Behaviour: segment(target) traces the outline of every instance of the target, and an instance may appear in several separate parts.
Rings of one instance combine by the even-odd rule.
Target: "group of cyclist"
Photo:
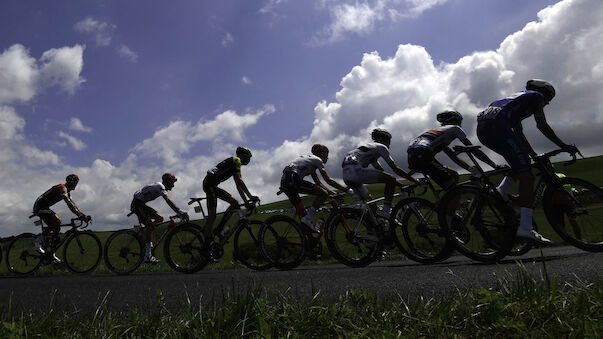
[[[534,79],[528,81],[525,90],[493,102],[477,116],[477,136],[481,143],[504,158],[512,170],[504,177],[497,189],[505,200],[514,183],[519,181],[520,224],[516,235],[543,244],[552,243],[532,228],[534,176],[531,172],[531,159],[537,155],[523,133],[522,121],[534,114],[538,130],[563,150],[575,154],[579,150],[573,145],[565,144],[554,132],[547,123],[543,109],[555,95],[555,88],[546,81]],[[299,156],[284,168],[280,184],[281,188],[295,208],[303,223],[313,231],[319,233],[321,228],[312,221],[316,211],[333,192],[318,178],[317,170],[329,186],[353,195],[359,199],[365,200],[370,197],[364,184],[385,183],[382,216],[389,218],[397,177],[384,171],[378,160],[383,159],[395,174],[417,184],[415,179],[395,163],[390,153],[391,133],[384,129],[376,128],[371,133],[372,142],[365,143],[350,151],[341,163],[344,186],[331,178],[324,166],[328,162],[329,150],[324,144],[314,144],[311,149],[311,154]],[[478,175],[478,170],[456,156],[449,146],[456,139],[467,146],[472,145],[462,127],[463,116],[457,111],[449,110],[437,114],[437,120],[441,125],[422,133],[410,142],[407,149],[409,169],[427,175],[445,190],[457,185],[459,174],[440,163],[434,156],[443,151],[456,164],[474,175]],[[218,199],[229,203],[228,212],[236,208],[239,203],[235,197],[218,186],[232,176],[242,200],[246,203],[259,199],[250,193],[241,175],[241,167],[250,163],[252,151],[245,147],[237,147],[235,156],[225,159],[208,171],[203,181],[203,189],[206,194],[208,214],[204,229],[205,248],[209,248],[218,230],[213,230]],[[161,182],[146,185],[135,193],[130,208],[146,228],[145,237],[146,244],[145,261],[155,264],[159,261],[152,255],[151,234],[155,226],[163,222],[163,218],[146,203],[162,196],[170,207],[179,215],[188,218],[187,213],[180,209],[168,198],[167,191],[171,190],[177,180],[172,173],[164,173]],[[66,177],[66,183],[54,186],[39,197],[34,206],[34,212],[48,225],[36,241],[37,251],[44,252],[44,240],[49,238],[50,233],[58,235],[61,219],[49,208],[63,199],[74,214],[83,219],[90,220],[76,205],[70,197],[70,192],[75,189],[79,179],[74,173]],[[478,149],[475,153],[477,158],[494,168],[499,166],[484,153]],[[299,194],[307,194],[315,196],[312,206],[306,210]],[[314,182],[304,180],[310,175]]]

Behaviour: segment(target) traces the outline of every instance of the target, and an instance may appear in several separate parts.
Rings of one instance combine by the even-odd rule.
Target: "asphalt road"
[[[424,265],[409,261],[397,261],[377,262],[365,268],[353,269],[343,265],[303,266],[291,271],[275,271],[256,272],[249,270],[207,270],[191,275],[172,273],[154,273],[119,276],[108,275],[28,277],[0,277],[0,313],[47,312],[50,308],[68,312],[93,312],[99,309],[128,311],[137,308],[143,312],[151,312],[157,310],[160,304],[168,309],[176,310],[188,304],[194,307],[204,306],[245,293],[250,289],[261,289],[268,296],[275,292],[306,299],[315,295],[328,300],[336,299],[347,290],[361,288],[368,290],[384,298],[399,295],[410,297],[438,297],[475,287],[493,287],[503,279],[514,279],[522,265],[536,280],[543,280],[545,269],[550,279],[556,279],[560,283],[577,281],[596,282],[600,279],[603,265],[603,253],[589,253],[570,247],[544,248],[542,257],[539,249],[534,249],[522,257],[514,258],[492,265],[473,262],[463,257],[457,256],[435,265]]]

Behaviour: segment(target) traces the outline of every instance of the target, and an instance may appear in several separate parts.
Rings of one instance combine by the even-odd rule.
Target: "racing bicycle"
[[[102,256],[102,247],[101,242],[96,234],[89,230],[84,230],[90,223],[89,219],[73,218],[70,223],[60,225],[60,227],[71,227],[66,232],[58,235],[50,235],[44,237],[43,245],[44,253],[40,253],[36,248],[35,243],[41,234],[25,233],[14,238],[7,247],[6,256],[7,265],[11,272],[20,275],[32,274],[44,265],[49,265],[53,263],[53,254],[57,252],[62,246],[62,261],[71,272],[79,274],[84,274],[92,272],[99,264]],[[34,225],[45,227],[41,218],[34,221]],[[34,214],[29,217],[30,219],[38,216]]]

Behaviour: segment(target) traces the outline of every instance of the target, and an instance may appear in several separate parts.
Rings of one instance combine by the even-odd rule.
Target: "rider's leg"
[[[306,215],[302,219],[302,221],[310,226],[314,224],[312,222],[314,216],[316,212],[328,198],[328,192],[323,188],[315,184],[312,191],[313,192],[309,193],[316,196],[311,207],[308,210]]]
[[[383,172],[381,179],[385,184],[384,192],[383,215],[389,216],[391,209],[392,201],[396,186],[396,178],[390,174]]]
[[[146,218],[143,222],[145,229],[143,235],[144,240],[145,244],[145,258],[153,263],[158,263],[158,261],[154,258],[153,253],[152,234],[154,231],[155,227],[163,222],[163,217],[153,210],[148,214]]]

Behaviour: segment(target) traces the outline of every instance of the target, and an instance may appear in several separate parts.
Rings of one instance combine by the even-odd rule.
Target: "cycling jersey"
[[[513,94],[506,98],[492,102],[489,107],[478,115],[477,135],[480,142],[498,154],[502,155],[515,173],[531,169],[531,163],[528,148],[515,132],[513,128],[519,124],[525,119],[532,115],[536,117],[544,117],[544,112],[542,108],[544,98],[541,93],[534,91],[524,91]]]
[[[456,139],[459,139],[463,144],[467,145],[471,144],[462,128],[457,125],[446,125],[431,129],[426,131],[410,142],[408,149],[421,148],[427,148],[435,154],[439,153],[443,149]]]
[[[313,173],[318,169],[324,169],[324,164],[320,158],[314,155],[302,155],[297,158],[290,163],[282,172],[287,172],[292,171],[298,174],[300,178],[304,178],[304,177]]]
[[[487,109],[480,113],[477,118],[478,121],[497,120],[503,119],[508,122],[511,127],[515,126],[523,120],[532,115],[544,117],[543,104],[544,97],[540,92],[527,90],[515,93],[506,98],[492,102]]]
[[[225,181],[231,177],[235,174],[241,172],[241,161],[239,157],[234,156],[224,160],[219,163],[213,168],[207,171],[206,181],[210,184],[215,185]]]
[[[151,184],[145,186],[134,194],[134,199],[138,200],[144,203],[151,201],[161,196],[165,198],[167,197],[167,191],[164,186],[160,181],[155,183]]]
[[[66,194],[70,197],[70,193],[64,184],[59,184],[52,187],[45,192],[37,198],[34,204],[34,212],[43,209],[47,209],[63,199],[64,195]]]
[[[367,167],[368,165],[376,163],[379,158],[383,158],[391,167],[394,163],[395,164],[393,159],[390,154],[388,147],[380,143],[371,142],[361,146],[349,152],[342,162],[342,167],[353,165],[359,165],[363,167]]]

